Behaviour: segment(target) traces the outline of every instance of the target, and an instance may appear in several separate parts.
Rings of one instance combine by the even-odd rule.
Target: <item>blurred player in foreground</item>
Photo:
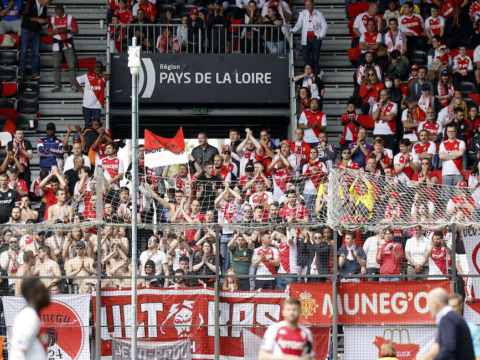
[[[12,338],[10,360],[45,360],[47,356],[47,349],[49,342],[49,337],[45,329],[41,324],[39,314],[41,310],[50,304],[50,300],[48,292],[41,280],[37,279],[28,279],[23,282],[21,287],[21,291],[28,304],[17,314],[12,327]]]
[[[301,313],[301,304],[298,299],[291,297],[285,300],[283,304],[282,315],[284,319],[283,321],[273,324],[268,328],[264,336],[257,360],[313,360],[314,356],[312,334],[310,330],[304,326],[298,324]]]

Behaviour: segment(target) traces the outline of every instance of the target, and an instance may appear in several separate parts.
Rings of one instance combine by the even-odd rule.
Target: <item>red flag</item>
[[[185,149],[185,142],[182,128],[180,128],[175,137],[171,139],[158,136],[147,130],[145,130],[145,166],[150,167],[156,167],[175,164],[186,163],[189,161]]]

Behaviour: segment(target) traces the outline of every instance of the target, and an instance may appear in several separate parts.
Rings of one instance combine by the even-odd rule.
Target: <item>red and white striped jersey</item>
[[[308,218],[308,211],[306,207],[302,204],[297,204],[295,208],[293,208],[288,204],[282,208],[279,213],[279,216],[282,218],[287,219],[293,216],[297,219],[291,222],[296,223],[299,221],[297,220],[303,220],[307,218]]]
[[[53,31],[57,29],[66,29],[70,30],[78,28],[77,24],[73,16],[66,14],[61,18],[55,15],[51,19],[50,24],[47,31]],[[53,35],[53,38],[60,41],[64,41],[72,38],[74,36],[70,33],[63,33],[61,34],[57,34]],[[52,51],[60,51],[59,44],[54,42],[52,46]],[[63,48],[67,49],[73,46],[67,42],[63,43]]]
[[[124,168],[123,161],[117,157],[109,158],[110,157],[106,157],[101,160],[101,163],[104,169],[104,175],[107,180],[113,179],[116,176],[124,173]],[[112,183],[114,190],[118,190],[119,189],[120,181],[118,180],[113,183]]]
[[[473,69],[473,63],[470,57],[468,56],[463,57],[463,58],[459,55],[458,55],[453,59],[453,63],[452,68],[461,71],[472,71]]]
[[[371,16],[366,12],[359,14],[356,18],[354,22],[353,27],[358,29],[361,35],[367,31],[366,26],[367,21],[372,18],[375,19],[377,26],[377,30],[380,31],[380,27],[381,19],[377,16]]]
[[[397,178],[400,180],[411,180],[413,176],[414,172],[412,168],[410,167],[410,163],[407,163],[404,167],[402,172],[397,174]],[[394,165],[400,165],[404,163],[406,158],[405,157],[402,153],[398,153],[394,158]],[[411,162],[418,164],[419,162],[418,156],[414,153],[410,153],[409,156]]]
[[[287,240],[278,246],[280,262],[279,273],[282,274],[297,274],[297,246],[295,243],[289,244]]]
[[[463,166],[463,155],[457,158],[452,160],[443,160],[442,167],[442,176],[449,175],[464,175]],[[466,150],[466,146],[464,141],[455,139],[453,142],[449,140],[442,142],[440,146],[439,153],[447,153],[462,150]]]
[[[250,196],[249,202],[252,207],[253,208],[254,208],[259,205],[260,201],[269,205],[273,203],[273,196],[271,192],[264,192],[260,195],[258,192]]]
[[[447,274],[447,250],[443,247],[433,247],[432,250],[431,255],[429,258],[429,275],[438,275]],[[431,280],[440,280],[441,278],[436,277]]]
[[[412,150],[414,154],[418,155],[426,152],[430,154],[435,155],[436,151],[437,151],[435,143],[431,142],[433,141],[429,141],[424,145],[423,145],[419,142],[414,145]]]
[[[294,331],[286,325],[285,320],[269,326],[265,334],[262,342],[261,349],[273,355],[288,355],[295,356],[299,358],[303,355],[304,348],[306,347],[308,342],[313,345],[313,339],[311,331],[303,325],[299,325]],[[311,346],[310,356],[314,356],[313,346]]]
[[[405,15],[401,16],[398,20],[399,26],[399,28],[404,34],[409,33],[413,33],[415,37],[416,36],[419,37],[423,35],[424,22],[422,17],[420,15],[416,14],[412,14],[409,18]]]
[[[445,20],[442,16],[437,16],[436,20],[432,17],[427,18],[425,22],[425,27],[426,29],[430,29],[430,32],[431,36],[438,35],[440,36],[442,25],[444,28],[445,24]]]
[[[274,201],[279,201],[279,200],[282,196],[286,194],[286,184],[287,180],[291,179],[292,177],[290,173],[287,168],[285,168],[281,170],[275,169],[273,169],[272,174],[274,191],[273,192],[273,197]]]
[[[364,43],[367,45],[374,45],[377,43],[382,42],[382,35],[377,31],[376,31],[372,34],[371,34],[367,32],[363,33],[359,41],[360,43]],[[375,52],[378,50],[361,50],[362,54],[368,51],[372,51]]]
[[[103,77],[97,78],[94,73],[88,73],[80,76],[76,78],[77,82],[81,85],[85,84],[84,89],[83,101],[82,105],[87,108],[94,109],[103,109],[104,103],[104,93],[106,81]]]
[[[477,0],[476,2],[472,3],[469,10],[469,16],[474,18],[475,23],[480,17],[480,4]]]

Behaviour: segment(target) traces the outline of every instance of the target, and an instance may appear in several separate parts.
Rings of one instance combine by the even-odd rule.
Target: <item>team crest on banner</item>
[[[51,304],[40,313],[40,318],[46,330],[48,347],[47,352],[47,359],[58,359],[66,360],[85,359],[90,359],[89,340],[89,313],[90,295],[58,295],[51,298]],[[8,331],[7,336],[10,343],[11,335],[11,327],[18,312],[26,306],[25,298],[21,297],[6,296],[2,298],[4,308],[9,310],[5,312],[5,320]]]
[[[397,358],[400,360],[415,360],[420,349],[419,344],[412,344],[411,342],[410,335],[408,330],[404,328],[400,329],[394,328],[396,329],[385,329],[383,335],[384,336],[376,336],[375,339],[374,344],[378,349],[378,357],[381,358],[382,356],[381,351],[381,347],[384,343],[389,342],[393,344],[397,352]],[[398,335],[398,342],[394,341],[396,332]]]
[[[305,291],[299,295],[301,304],[302,315],[304,315],[305,319],[308,319],[308,317],[313,315],[316,311],[316,310],[319,306],[316,302],[315,298],[312,298],[312,294],[306,291]]]

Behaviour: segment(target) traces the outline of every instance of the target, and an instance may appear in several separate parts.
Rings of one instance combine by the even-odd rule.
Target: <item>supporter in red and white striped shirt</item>
[[[231,173],[230,168],[223,166],[224,161],[221,155],[215,155],[213,162],[214,162],[214,175],[229,183],[232,181],[232,177]]]
[[[457,185],[457,195],[450,198],[447,204],[446,209],[446,217],[449,219],[457,215],[457,213],[462,212],[465,217],[469,220],[471,220],[471,215],[475,212],[476,208],[474,199],[469,195],[469,189],[467,183],[464,181],[460,181]]]
[[[437,35],[443,38],[445,29],[445,19],[439,15],[439,9],[437,5],[433,4],[430,8],[430,12],[431,16],[426,19],[425,24],[425,34],[428,39],[428,44],[432,44],[432,37]]]
[[[271,192],[266,191],[265,183],[262,178],[261,180],[256,183],[256,193],[250,196],[249,201],[250,205],[254,208],[258,206],[262,207],[264,209],[268,212],[269,207],[273,202],[273,196]]]
[[[366,27],[367,21],[371,18],[376,20],[377,26],[377,30],[382,33],[383,29],[383,23],[381,18],[377,15],[378,11],[378,6],[375,2],[371,2],[366,12],[359,14],[355,19],[352,30],[356,36],[352,44],[352,48],[357,47],[358,42],[363,33],[367,32]]]
[[[452,251],[445,242],[443,234],[441,230],[434,231],[432,238],[432,243],[425,255],[425,261],[429,260],[428,261],[429,275],[448,275],[447,262],[447,253],[450,257],[452,255]],[[447,278],[433,277],[428,280],[443,280]]]
[[[470,4],[471,5],[469,11],[469,16],[473,24],[475,24],[480,18],[480,1],[478,0]]]
[[[294,136],[295,136],[295,140],[291,142],[290,141],[291,151],[292,153],[300,157],[300,162],[305,162],[308,160],[311,147],[309,144],[304,141],[304,130],[300,128],[296,128]]]
[[[143,9],[145,12],[145,17],[151,21],[153,23],[156,21],[157,11],[155,4],[154,4],[148,0],[140,0],[139,2],[134,5],[132,9],[132,13],[135,18],[137,17],[137,13],[139,9]]]
[[[409,49],[415,49],[423,51],[425,50],[424,26],[424,22],[423,18],[419,15],[413,13],[414,7],[412,2],[408,1],[403,6],[404,15],[399,18],[399,29],[406,35]]]
[[[448,139],[440,144],[439,155],[440,160],[443,160],[442,167],[442,185],[450,185],[451,187],[456,186],[459,182],[463,180],[464,171],[463,162],[463,158],[466,151],[466,145],[464,141],[458,140],[455,138],[457,133],[455,124],[451,123],[446,126],[445,131]],[[449,190],[447,186],[446,188],[447,192]]]
[[[269,164],[269,171],[272,175],[273,185],[274,189],[273,194],[273,201],[279,201],[281,197],[285,195],[287,190],[287,181],[292,178],[289,169],[291,166],[288,160],[284,157],[280,151],[278,151],[274,161]]]
[[[256,275],[276,275],[277,273],[276,267],[280,265],[279,252],[275,247],[271,247],[271,234],[265,231],[261,236],[261,247],[255,249],[252,258],[252,265],[256,270]],[[255,278],[255,289],[276,290],[276,283],[275,278],[262,277],[262,278]]]
[[[467,81],[474,82],[473,69],[473,63],[471,58],[466,55],[466,47],[462,45],[458,46],[459,54],[453,59],[453,63],[452,68],[454,72],[453,79],[456,82],[463,81]]]
[[[116,156],[117,152],[116,145],[112,143],[106,146],[106,152],[107,156],[100,161],[104,169],[104,176],[107,182],[111,189],[115,190],[119,190],[120,180],[123,180],[124,168],[123,161]]]
[[[419,141],[413,146],[412,151],[418,157],[420,161],[424,159],[428,159],[433,162],[433,158],[437,152],[437,149],[435,143],[429,140],[429,131],[425,129],[418,132],[418,137]]]
[[[275,245],[278,250],[280,263],[278,274],[292,274],[292,277],[285,277],[277,278],[277,290],[285,290],[288,284],[297,282],[296,276],[298,271],[297,262],[297,233],[296,229],[287,229],[286,235],[279,231],[273,231],[271,235],[272,241],[275,241]]]
[[[409,139],[404,139],[399,140],[399,144],[400,152],[394,158],[394,168],[397,175],[398,180],[405,181],[406,184],[411,184],[411,180],[414,174],[419,168],[419,161],[418,157],[414,153],[410,153],[411,143]]]
[[[263,160],[264,151],[262,146],[255,138],[249,128],[245,128],[246,136],[244,140],[238,145],[236,153],[232,154],[233,157],[237,159],[240,163],[240,177],[244,177],[246,175],[245,168],[248,163],[252,163],[257,160]]]
[[[236,180],[239,179],[239,170],[236,164],[232,160],[232,148],[228,145],[227,145],[223,147],[221,157],[222,155],[223,161],[223,165],[222,165],[224,169],[228,169],[232,176],[232,180]]]
[[[287,205],[282,208],[280,212],[280,217],[285,219],[291,223],[308,222],[309,220],[307,208],[302,204],[297,204],[297,194],[295,190],[289,190],[287,193],[287,201],[288,201]]]
[[[368,51],[376,52],[378,47],[382,42],[382,35],[378,32],[376,28],[376,21],[372,18],[367,20],[366,29],[368,30],[362,34],[359,41],[359,47],[362,53],[363,54]],[[357,58],[357,65],[362,64],[364,55]]]
[[[126,24],[130,23],[133,19],[132,12],[127,7],[127,0],[118,0],[118,9],[113,14],[119,16],[121,25],[122,24]]]
[[[171,165],[166,166],[162,174],[162,177],[168,179],[167,183],[176,190],[182,190],[188,199],[190,198],[192,192],[195,191],[195,181],[202,175],[203,171],[199,164],[198,164],[190,153],[188,156],[189,161],[193,163],[195,167],[196,173],[194,174],[189,174],[189,169],[187,164],[180,164],[178,170],[178,174],[176,174],[171,177],[167,176]]]

